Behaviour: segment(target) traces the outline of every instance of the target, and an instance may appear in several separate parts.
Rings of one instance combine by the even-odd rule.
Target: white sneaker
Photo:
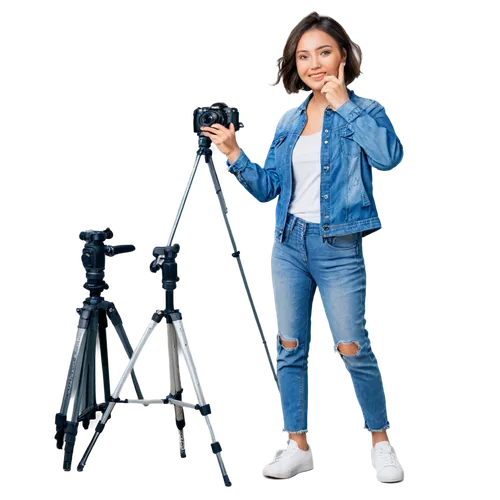
[[[288,439],[288,448],[276,451],[272,462],[266,465],[263,470],[263,476],[285,479],[283,478],[289,478],[301,472],[304,472],[313,469],[313,463],[311,447],[306,451],[300,449],[294,440]]]
[[[383,441],[375,444],[371,451],[372,464],[377,472],[377,479],[382,482],[398,482],[404,480],[404,472],[402,467],[397,458],[395,450],[390,444],[389,441]]]

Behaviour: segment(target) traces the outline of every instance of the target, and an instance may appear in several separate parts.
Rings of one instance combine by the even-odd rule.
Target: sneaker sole
[[[370,466],[373,472],[373,478],[377,484],[381,484],[383,486],[387,485],[388,486],[396,486],[399,484],[403,484],[406,480],[406,473],[403,479],[397,479],[394,481],[378,481],[375,475],[375,469],[370,465]]]
[[[385,482],[375,480],[375,482],[382,485],[383,486],[399,486],[403,484],[405,480],[403,479],[400,481],[383,481]]]
[[[295,479],[295,478],[300,476],[304,476],[307,474],[311,474],[314,469],[310,469],[303,472],[300,472],[294,476],[286,477],[263,476],[261,476],[265,479],[269,479],[277,481],[287,481],[291,479]]]
[[[264,477],[274,478],[279,479],[287,479],[293,477],[298,474],[300,473],[309,471],[313,469],[313,466],[304,466],[300,469],[295,471],[290,475],[275,473],[272,476],[271,473],[265,474],[264,472]]]
[[[406,474],[404,478],[402,479],[397,479],[394,481],[378,481],[375,475],[375,470],[374,468],[370,466],[373,472],[373,479],[374,479],[376,483],[383,485],[387,484],[388,485],[390,486],[391,485],[393,486],[399,484],[403,484],[406,480]]]

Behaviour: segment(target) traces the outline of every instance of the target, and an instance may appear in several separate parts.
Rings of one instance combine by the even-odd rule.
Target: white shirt
[[[300,135],[295,146],[292,157],[292,169],[293,173],[292,186],[292,197],[288,208],[288,212],[307,221],[315,223],[320,223],[320,188],[321,166],[320,158],[321,150],[321,131],[311,135]]]

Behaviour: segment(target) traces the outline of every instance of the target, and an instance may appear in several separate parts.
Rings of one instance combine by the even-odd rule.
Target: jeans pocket
[[[351,250],[357,247],[360,233],[352,233],[352,234],[332,236],[325,238],[325,244],[330,247],[341,250]]]

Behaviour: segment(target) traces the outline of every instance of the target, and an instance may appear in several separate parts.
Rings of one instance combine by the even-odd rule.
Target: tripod
[[[87,281],[83,287],[90,291],[90,296],[84,300],[83,307],[76,310],[80,316],[75,344],[68,374],[60,412],[55,416],[57,449],[63,449],[64,440],[66,442],[63,465],[64,470],[70,471],[72,458],[79,422],[83,420],[83,427],[87,429],[91,419],[95,419],[97,410],[103,412],[107,403],[96,404],[95,373],[95,357],[98,334],[102,366],[105,402],[110,400],[110,387],[106,329],[108,325],[107,316],[111,320],[129,358],[132,356],[133,352],[124,329],[121,318],[114,304],[105,300],[100,294],[109,287],[104,280],[105,255],[111,256],[135,250],[133,245],[109,246],[103,244],[104,240],[114,236],[108,227],[105,231],[88,231],[80,233],[80,239],[87,241],[82,254],[82,261],[87,273]],[[139,399],[143,398],[135,373],[132,373],[133,382]]]

